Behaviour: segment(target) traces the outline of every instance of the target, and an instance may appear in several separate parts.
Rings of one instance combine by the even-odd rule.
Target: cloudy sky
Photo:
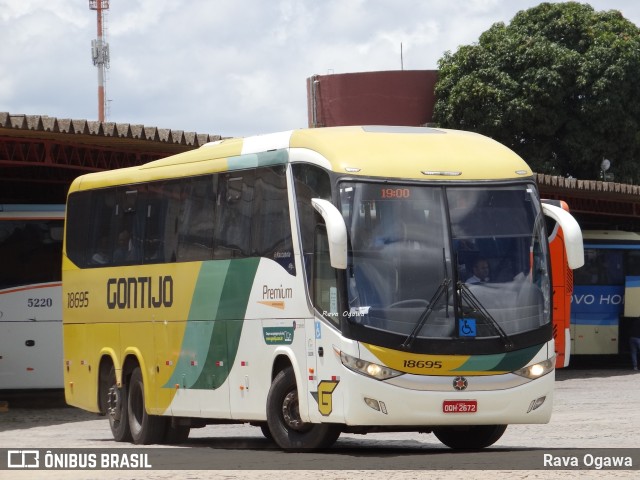
[[[230,136],[257,134],[307,127],[306,80],[311,75],[400,69],[402,43],[404,69],[435,69],[442,53],[477,41],[480,34],[497,21],[509,22],[516,12],[541,3],[533,0],[110,0],[106,28],[110,52],[110,67],[107,74],[108,121],[112,121]],[[92,63],[90,45],[97,35],[96,12],[89,9],[89,0],[0,0],[0,112],[46,115],[64,118],[97,120],[97,70]],[[640,0],[594,0],[587,2],[597,10],[615,9],[640,26]]]

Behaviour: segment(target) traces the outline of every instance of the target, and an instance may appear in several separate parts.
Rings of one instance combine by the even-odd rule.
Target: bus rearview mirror
[[[584,265],[584,251],[582,233],[580,228],[573,216],[561,208],[546,203],[542,203],[543,211],[545,215],[550,217],[556,221],[563,230],[567,262],[571,269],[577,269]]]
[[[329,244],[329,251],[332,268],[346,269],[347,265],[347,232],[344,220],[339,210],[330,202],[326,200],[317,198],[313,198],[311,201],[314,208],[323,217],[326,227]]]

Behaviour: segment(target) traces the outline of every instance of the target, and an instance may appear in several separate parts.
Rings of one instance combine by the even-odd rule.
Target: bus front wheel
[[[134,444],[148,444],[161,443],[164,437],[166,425],[166,418],[159,416],[151,415],[146,412],[145,404],[144,387],[141,369],[137,366],[133,371],[129,381],[127,407],[129,426]]]
[[[276,375],[270,388],[267,400],[267,417],[268,429],[274,441],[283,449],[289,451],[297,451],[318,450],[330,447],[337,439],[341,432],[339,425],[326,423],[318,424],[306,423],[300,418],[297,385],[292,367],[287,367]]]
[[[495,443],[502,436],[508,425],[478,425],[476,426],[454,426],[437,428],[433,430],[434,435],[444,444],[449,447],[455,449],[469,449],[469,450],[485,448]]]

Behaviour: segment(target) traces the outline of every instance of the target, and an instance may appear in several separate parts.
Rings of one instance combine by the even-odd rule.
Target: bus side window
[[[164,225],[167,219],[166,217],[167,205],[170,200],[170,196],[167,190],[167,185],[163,182],[154,182],[149,184],[146,193],[141,203],[140,209],[143,210],[139,213],[145,217],[144,226],[144,235],[142,243],[142,257],[144,263],[159,263],[165,261],[164,250]]]
[[[115,208],[114,217],[111,224],[111,234],[113,249],[113,255],[112,260],[114,265],[125,265],[138,264],[141,260],[145,218],[145,209],[138,209],[138,189],[133,187],[120,187],[117,192],[117,201]]]
[[[255,191],[251,229],[252,247],[255,255],[272,259],[283,267],[289,273],[295,276],[295,266],[293,252],[285,170],[283,166],[258,169],[255,184]]]
[[[177,261],[197,261],[210,260],[214,258],[214,231],[216,211],[217,187],[217,175],[208,175],[185,180],[183,185],[178,217],[175,221],[177,225]]]
[[[294,176],[297,214],[301,239],[303,260],[307,275],[307,280],[309,288],[311,288],[311,276],[313,252],[315,240],[314,236],[317,224],[322,222],[320,215],[316,212],[312,205],[311,198],[318,198],[331,200],[331,188],[330,179],[328,173],[317,166],[299,163],[301,164],[293,164],[291,168]]]
[[[575,271],[574,278],[575,284],[580,285],[624,285],[623,256],[623,252],[619,250],[604,250],[585,248],[585,265]]]
[[[118,243],[119,226],[120,215],[122,208],[118,204],[118,188],[108,188],[106,189],[79,193],[82,197],[89,196],[85,200],[86,206],[83,212],[83,223],[89,228],[89,233],[85,247],[86,254],[84,258],[85,262],[81,266],[96,267],[113,265],[114,259],[114,253]],[[123,234],[121,238],[127,235]]]
[[[177,243],[176,220],[179,216],[180,186],[182,181],[168,181],[150,183],[143,205],[145,209],[146,217],[144,232],[143,261],[147,263],[176,262],[176,247]]]
[[[91,208],[93,201],[93,192],[75,192],[69,196],[67,204],[66,227],[67,232],[66,245],[66,254],[71,261],[78,266],[83,267],[90,263],[92,257],[96,252],[91,249],[91,239],[97,235],[95,222],[90,222],[91,214]]]
[[[5,288],[32,283],[59,281],[61,272],[60,239],[55,240],[50,233],[55,228],[60,228],[62,220],[15,219],[0,221],[0,263],[2,267],[0,271],[0,288]]]
[[[626,261],[625,276],[640,276],[640,252],[636,250],[628,250],[626,256]]]
[[[255,171],[241,171],[236,173],[221,175],[220,190],[218,194],[219,213],[216,217],[215,240],[216,238],[215,259],[243,258],[251,256],[251,226],[254,192],[254,185]]]

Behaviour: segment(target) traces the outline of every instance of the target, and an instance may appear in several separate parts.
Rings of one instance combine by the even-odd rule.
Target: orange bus
[[[563,368],[569,365],[571,350],[570,319],[571,307],[571,300],[573,292],[573,271],[568,265],[566,249],[564,243],[564,234],[560,225],[551,218],[547,216],[547,230],[549,234],[549,249],[550,253],[553,293],[553,310],[552,317],[556,356],[556,368]],[[569,206],[563,201],[541,199],[543,203],[550,204],[569,212]]]

